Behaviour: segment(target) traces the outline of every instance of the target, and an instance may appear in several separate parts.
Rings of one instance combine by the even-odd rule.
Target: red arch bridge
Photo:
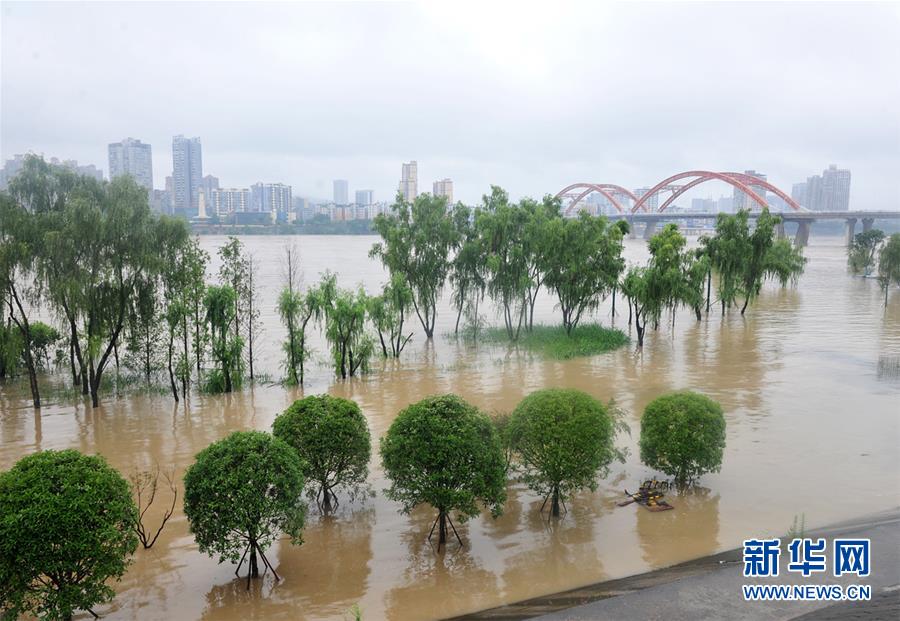
[[[788,207],[780,211],[782,221],[777,232],[784,237],[784,222],[797,222],[797,230],[794,241],[799,247],[807,244],[812,223],[817,220],[838,219],[845,220],[848,244],[854,235],[857,221],[861,221],[864,231],[871,228],[875,219],[900,219],[900,211],[810,211],[801,206],[790,196],[776,186],[751,174],[746,173],[691,170],[672,175],[649,188],[633,191],[619,185],[608,183],[572,183],[555,194],[564,201],[564,215],[573,216],[586,197],[595,193],[602,195],[615,210],[610,219],[626,219],[632,226],[632,236],[635,236],[635,225],[644,224],[644,238],[654,235],[658,222],[708,220],[716,218],[717,213],[679,212],[666,212],[676,199],[697,186],[710,181],[724,182],[743,193],[751,218],[756,217],[763,207],[770,207],[767,198],[768,193],[774,194]]]

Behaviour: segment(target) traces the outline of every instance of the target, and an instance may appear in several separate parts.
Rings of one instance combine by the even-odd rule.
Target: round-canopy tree
[[[337,504],[337,497],[333,490],[338,487],[357,488],[363,484],[367,478],[371,447],[370,435],[366,420],[357,404],[352,401],[328,395],[316,395],[295,401],[288,409],[276,418],[273,424],[273,434],[293,447],[304,462],[304,475],[317,501],[321,498],[323,513],[332,509],[332,500]]]
[[[720,470],[725,442],[726,423],[720,405],[704,395],[687,390],[662,396],[651,402],[645,409],[641,422],[640,453],[642,462],[675,478],[677,484],[685,485],[706,472],[716,472]]]
[[[499,436],[490,419],[476,408],[455,395],[432,396],[409,406],[398,414],[381,443],[381,453],[384,470],[392,485],[386,492],[388,498],[402,503],[402,511],[407,513],[420,503],[426,503],[437,509],[438,515],[429,535],[433,534],[435,524],[439,526],[439,546],[446,543],[448,522],[456,532],[448,513],[455,509],[463,522],[479,513],[477,501],[489,506],[494,517],[500,514],[506,498],[506,479],[505,462]],[[457,532],[457,540],[462,543]]]
[[[534,392],[521,401],[513,412],[509,425],[510,440],[525,482],[534,491],[545,496],[544,505],[550,498],[552,516],[560,515],[560,503],[572,492],[585,487],[595,491],[598,477],[605,476],[613,459],[623,459],[625,455],[613,445],[616,432],[627,427],[617,421],[604,404],[585,393],[571,389],[547,389]]]
[[[71,619],[76,610],[86,610],[112,599],[115,591],[106,583],[122,576],[139,541],[133,529],[138,515],[128,484],[102,457],[84,455],[74,450],[48,450],[23,458],[10,470],[0,475],[0,617],[30,614],[46,619]]]
[[[305,518],[305,507],[301,500],[304,482],[302,460],[288,444],[264,432],[242,430],[210,445],[197,455],[195,463],[189,467],[184,476],[185,493],[184,510],[201,551],[211,555],[218,554],[221,561],[238,562],[237,573],[249,551],[248,589],[250,577],[258,577],[257,551],[265,564],[279,578],[264,552],[281,532],[288,534],[293,543],[302,543],[301,534]]]

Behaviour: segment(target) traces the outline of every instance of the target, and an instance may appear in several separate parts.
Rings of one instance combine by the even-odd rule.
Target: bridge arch
[[[682,179],[700,177],[675,191],[657,211],[662,212],[676,197],[685,191],[687,187],[693,187],[706,181],[715,180],[724,181],[744,192],[753,201],[762,206],[768,206],[767,202],[746,184],[742,181],[725,173],[718,173],[710,171],[699,171],[695,170],[679,173],[661,181],[641,196],[632,209],[631,213],[636,213],[652,196],[673,183]]]
[[[582,182],[569,185],[558,192],[555,197],[559,198],[573,190],[584,188],[582,192],[575,197],[569,204],[565,211],[566,216],[586,197],[593,192],[597,192],[605,196],[616,209],[621,213],[626,213],[629,211],[615,198],[614,192],[629,198],[635,203],[638,201],[638,197],[630,190],[622,186],[608,183],[586,183]]]

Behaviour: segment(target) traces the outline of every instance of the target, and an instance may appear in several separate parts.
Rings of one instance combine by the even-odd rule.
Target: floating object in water
[[[662,490],[668,490],[668,483],[658,481],[654,479],[645,481],[641,484],[637,492],[631,494],[625,489],[625,495],[629,497],[628,499],[617,503],[617,506],[625,506],[635,503],[640,504],[650,511],[655,512],[670,510],[675,507],[663,500],[664,494]]]

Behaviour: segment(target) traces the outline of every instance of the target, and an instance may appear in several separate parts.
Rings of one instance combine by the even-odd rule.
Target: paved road
[[[743,599],[740,585],[754,582],[742,575],[741,550],[735,550],[662,570],[515,604],[463,617],[472,621],[531,619],[538,621],[665,620],[772,620],[832,621],[847,619],[897,621],[900,617],[900,509],[845,523],[810,533],[811,537],[847,536],[872,539],[872,575],[861,581],[853,577],[833,578],[830,565],[825,576],[805,579],[800,575],[783,571],[778,578],[760,579],[759,584],[869,584],[872,588],[872,601],[832,604],[825,602],[748,602]]]

